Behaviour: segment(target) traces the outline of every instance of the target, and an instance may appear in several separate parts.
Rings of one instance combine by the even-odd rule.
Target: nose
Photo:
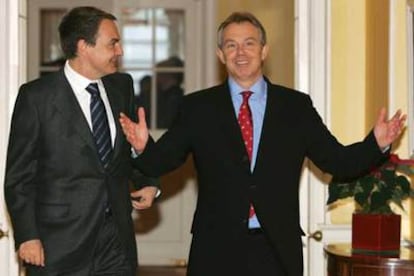
[[[123,56],[123,49],[121,43],[117,43],[115,49],[115,51],[116,55],[121,56]]]
[[[237,53],[239,53],[237,54],[244,53],[245,49],[244,45],[242,44],[241,44],[237,46]]]

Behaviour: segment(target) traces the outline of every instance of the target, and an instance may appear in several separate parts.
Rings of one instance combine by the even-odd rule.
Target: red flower
[[[414,166],[414,160],[412,159],[401,159],[395,154],[390,154],[390,159],[388,160],[392,163],[399,165],[405,165]]]

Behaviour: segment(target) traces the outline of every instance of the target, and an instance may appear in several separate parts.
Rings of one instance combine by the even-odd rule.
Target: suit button
[[[249,159],[247,155],[245,155],[242,157],[242,161],[243,163],[248,162],[250,163]]]

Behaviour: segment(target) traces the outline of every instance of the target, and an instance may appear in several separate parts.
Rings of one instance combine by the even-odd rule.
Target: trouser
[[[286,275],[278,259],[275,255],[275,251],[271,244],[266,237],[264,233],[259,231],[248,233],[248,275],[253,276],[271,275],[274,276],[282,276]]]
[[[26,275],[29,276],[136,276],[136,268],[131,266],[122,246],[115,223],[112,216],[111,212],[105,212],[105,221],[98,234],[98,237],[93,256],[90,262],[79,268],[77,268],[72,271],[67,271],[63,272],[57,271],[53,271],[47,268],[43,268],[29,265],[26,268]]]

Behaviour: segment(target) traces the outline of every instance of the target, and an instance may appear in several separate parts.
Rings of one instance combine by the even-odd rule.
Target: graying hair
[[[267,39],[266,32],[263,26],[259,20],[252,14],[248,12],[234,12],[222,22],[218,28],[217,35],[217,46],[218,48],[222,48],[223,44],[223,30],[229,25],[233,23],[237,23],[239,24],[245,22],[251,23],[254,26],[258,29],[260,36],[260,41],[263,46],[267,43]]]

